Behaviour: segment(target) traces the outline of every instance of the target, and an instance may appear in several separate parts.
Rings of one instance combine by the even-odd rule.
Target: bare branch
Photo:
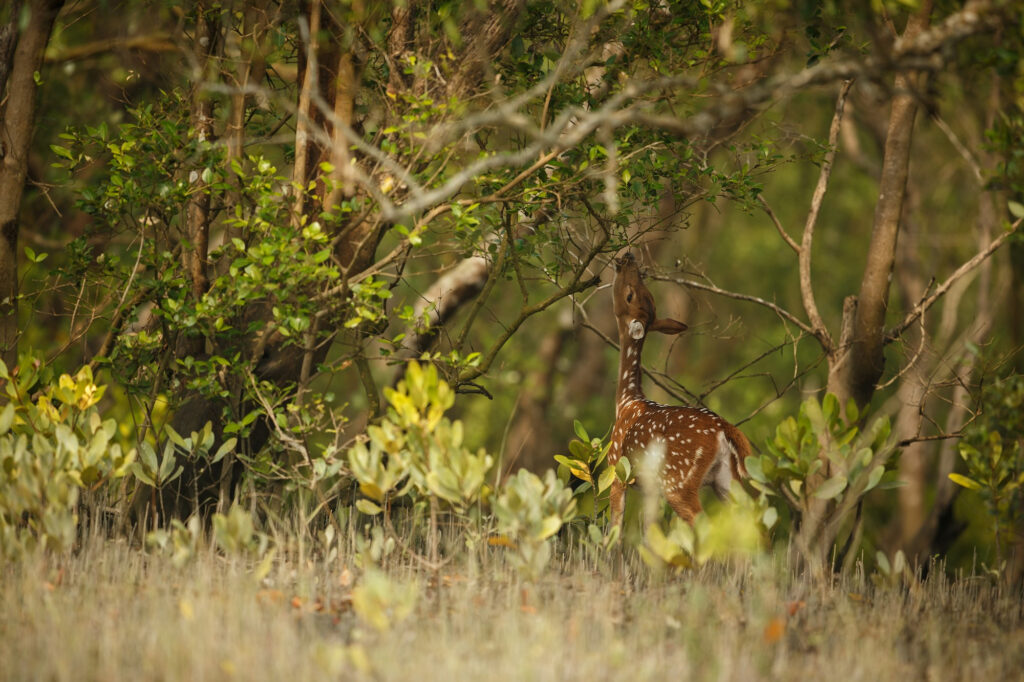
[[[945,134],[947,138],[956,150],[965,160],[979,186],[984,186],[984,180],[979,161],[975,157],[973,153],[964,144],[944,119],[936,114],[931,118],[938,128]]]
[[[791,322],[809,335],[817,336],[811,326],[777,304],[755,296],[730,291],[708,284],[701,283],[696,281],[660,275],[650,274],[649,279],[670,282],[694,289],[700,290],[735,299],[755,303],[770,309],[783,318]]]
[[[897,325],[888,331],[885,335],[885,343],[889,343],[895,340],[941,297],[945,294],[956,281],[977,267],[996,251],[1009,237],[1016,233],[1023,219],[1019,218],[1011,224],[1008,230],[991,242],[988,246],[958,268],[929,295],[920,301],[908,315]]]
[[[793,251],[798,254],[801,252],[801,248],[785,230],[769,204],[762,194],[758,194],[757,198],[763,209],[772,221],[780,235]]]
[[[829,131],[828,148],[822,163],[818,181],[812,197],[810,210],[804,228],[799,256],[799,276],[802,302],[816,336],[828,353],[832,351],[833,341],[822,319],[816,304],[811,278],[811,262],[813,235],[819,213],[828,184],[836,153],[839,133],[846,100],[852,84],[852,80],[847,80],[841,86]]]

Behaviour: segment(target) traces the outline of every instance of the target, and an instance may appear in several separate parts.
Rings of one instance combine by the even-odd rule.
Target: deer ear
[[[669,318],[662,318],[656,320],[649,326],[648,331],[653,331],[660,332],[667,335],[673,335],[678,334],[684,331],[688,328],[686,324]]]

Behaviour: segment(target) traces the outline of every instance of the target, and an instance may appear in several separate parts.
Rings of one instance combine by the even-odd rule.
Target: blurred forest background
[[[381,418],[410,358],[425,359],[456,392],[450,414],[463,421],[465,449],[485,448],[497,472],[549,469],[577,435],[606,436],[612,422],[617,356],[610,290],[612,258],[630,248],[644,265],[661,315],[686,321],[688,333],[647,344],[648,396],[662,402],[705,405],[741,427],[761,454],[806,399],[833,393],[850,424],[889,417],[896,454],[877,463],[893,472],[843,520],[851,539],[918,558],[948,553],[957,566],[1009,557],[1014,576],[1024,567],[1021,545],[1021,371],[1024,366],[1024,242],[1017,229],[1024,212],[1024,18],[1017,2],[750,0],[563,2],[558,0],[151,2],[12,0],[1,10],[0,328],[10,401],[45,394],[117,420],[108,440],[135,454],[78,477],[85,491],[114,490],[120,514],[151,515],[151,522],[217,509],[239,493],[287,500],[306,480],[349,475],[345,451]],[[5,429],[31,422],[18,411]]]

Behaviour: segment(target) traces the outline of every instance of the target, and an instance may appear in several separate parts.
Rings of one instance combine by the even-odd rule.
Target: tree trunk
[[[555,367],[572,332],[571,324],[563,322],[547,334],[541,342],[537,354],[537,367],[526,375],[518,400],[518,406],[504,447],[503,476],[521,468],[540,473],[552,467],[554,463],[553,457],[559,450],[553,439],[551,411],[555,379],[558,373]]]
[[[29,16],[24,28],[19,31],[20,3],[11,8],[10,23],[5,28],[0,47],[7,54],[0,54],[4,66],[0,74],[0,358],[11,368],[17,361],[18,313],[18,261],[17,250],[20,206],[27,174],[29,150],[33,132],[36,89],[35,75],[41,67],[45,48],[55,19],[63,4],[63,0],[36,0],[29,3]]]
[[[870,401],[884,369],[884,328],[888,304],[889,292],[907,180],[914,124],[918,106],[917,97],[925,77],[917,74],[898,74],[895,79],[873,228],[861,285],[855,308],[850,319],[844,318],[842,336],[849,335],[850,345],[837,347],[830,361],[828,391],[837,395],[844,406],[850,397],[860,406],[866,406]],[[908,22],[903,39],[912,39],[928,26],[932,2],[926,0]]]
[[[907,364],[897,390],[900,407],[894,422],[894,431],[900,440],[911,439],[920,436],[924,423],[924,413],[934,361],[934,351],[927,331],[917,324],[906,331],[901,340],[907,356]],[[899,517],[897,547],[904,548],[916,535],[927,515],[926,496],[929,479],[928,455],[931,444],[919,441],[911,443],[901,451],[899,462],[900,479],[905,483],[898,490]],[[914,220],[907,218],[903,238],[899,241],[897,251],[897,278],[902,307],[908,312],[925,295],[927,283],[918,262],[920,229]],[[919,194],[908,190],[909,204],[914,205]],[[907,215],[914,213],[908,206]]]

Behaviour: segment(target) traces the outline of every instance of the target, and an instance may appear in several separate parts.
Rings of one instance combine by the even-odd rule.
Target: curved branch
[[[827,152],[823,160],[817,184],[812,197],[810,210],[806,221],[798,254],[800,287],[802,302],[813,329],[813,333],[819,340],[826,352],[832,352],[833,340],[824,323],[816,304],[811,278],[811,263],[813,236],[817,220],[830,177],[837,149],[838,137],[846,100],[852,84],[852,80],[846,80],[841,86],[830,127]]]

